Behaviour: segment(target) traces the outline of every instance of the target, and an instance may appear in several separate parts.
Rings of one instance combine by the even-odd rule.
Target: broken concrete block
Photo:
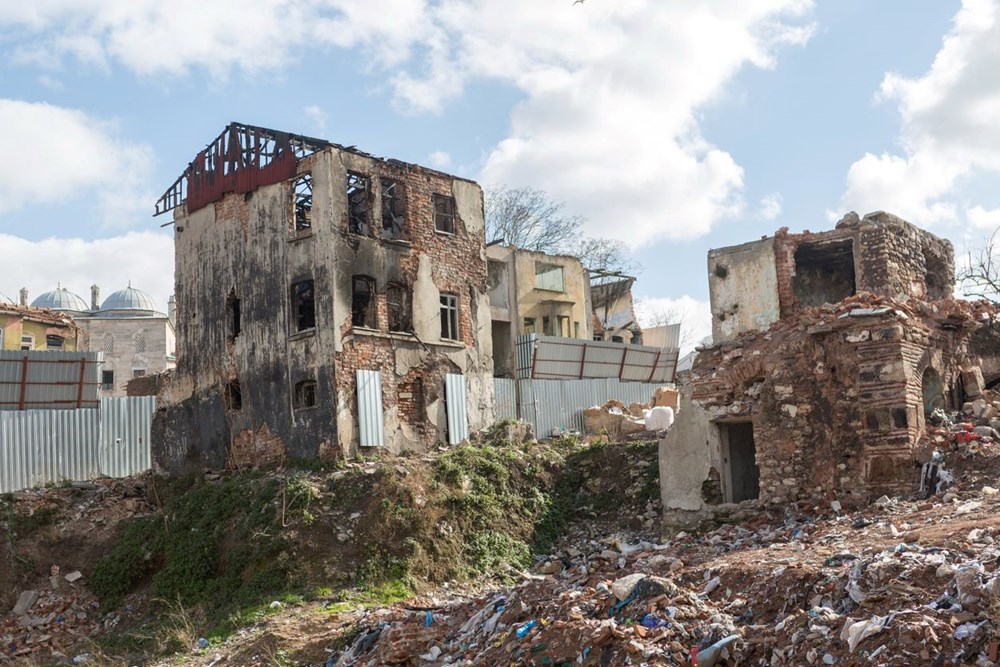
[[[656,389],[653,399],[653,407],[663,406],[671,408],[676,411],[679,406],[679,391],[675,389],[665,387],[661,387]]]
[[[84,577],[80,571],[72,571],[74,572],[67,573],[64,578],[69,582],[72,583]]]
[[[976,366],[962,370],[961,375],[966,395],[972,397],[976,397],[981,395],[985,388],[985,381],[980,367]]]
[[[37,602],[39,595],[37,591],[31,590],[26,590],[21,593],[12,611],[13,614],[19,616],[25,614]]]

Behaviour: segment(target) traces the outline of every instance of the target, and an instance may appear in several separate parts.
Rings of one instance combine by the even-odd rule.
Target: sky
[[[538,187],[587,220],[586,233],[620,241],[640,264],[635,290],[642,318],[680,317],[689,345],[710,333],[706,260],[707,250],[752,240],[787,226],[793,231],[829,229],[846,211],[888,210],[953,241],[958,254],[983,242],[1000,223],[1000,0],[302,0],[32,0],[0,0],[0,292],[14,299],[22,286],[34,297],[61,284],[87,299],[93,282],[107,295],[131,282],[164,306],[173,286],[172,236],[165,217],[152,218],[155,202],[199,151],[232,120],[324,138],[378,155],[439,168],[490,185]]]

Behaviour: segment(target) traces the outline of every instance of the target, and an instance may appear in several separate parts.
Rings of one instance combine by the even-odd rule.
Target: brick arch
[[[742,359],[727,371],[727,379],[732,390],[743,389],[753,380],[765,377],[765,371],[761,356],[755,356],[750,358]]]

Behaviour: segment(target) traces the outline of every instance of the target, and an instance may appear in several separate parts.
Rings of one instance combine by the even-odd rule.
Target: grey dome
[[[89,306],[84,299],[65,288],[60,287],[55,290],[47,292],[39,296],[31,302],[31,306],[36,307],[47,308],[55,311],[66,312],[88,312]]]
[[[119,310],[155,312],[159,312],[156,304],[152,297],[146,293],[130,286],[125,289],[120,290],[113,293],[105,299],[100,308],[100,311]]]

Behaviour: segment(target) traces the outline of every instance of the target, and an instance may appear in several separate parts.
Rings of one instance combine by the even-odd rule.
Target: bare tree
[[[958,270],[957,281],[964,296],[982,298],[1000,304],[1000,259],[997,255],[1000,250],[997,246],[997,237],[1000,229],[996,229],[982,248],[967,253],[966,264]]]
[[[683,351],[697,343],[696,332],[682,312],[676,309],[649,305],[649,301],[641,298],[637,303],[637,308],[642,314],[640,321],[643,328],[649,328],[666,325],[675,324],[680,324],[679,346]]]
[[[485,188],[484,198],[487,238],[488,242],[498,241],[515,248],[554,254],[566,254],[578,257],[588,270],[613,273],[633,273],[639,266],[630,256],[626,244],[609,239],[589,238],[582,235],[581,229],[586,219],[580,216],[569,215],[564,212],[565,202],[555,202],[545,191],[529,187],[511,188],[503,185]]]

